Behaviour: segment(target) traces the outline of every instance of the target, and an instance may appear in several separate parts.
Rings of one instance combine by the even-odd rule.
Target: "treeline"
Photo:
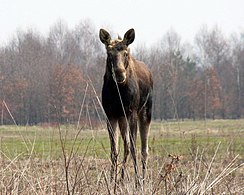
[[[105,67],[105,51],[98,37],[98,29],[89,21],[83,21],[71,30],[64,22],[59,21],[50,28],[50,32],[46,37],[37,32],[30,30],[23,32],[17,32],[15,37],[5,45],[0,46],[0,100],[1,124],[9,124],[14,122],[18,124],[30,124],[60,122],[76,122],[89,121],[90,125],[104,118],[99,101]],[[151,70],[154,78],[154,90],[153,119],[173,119],[240,118],[244,116],[244,32],[227,37],[216,27],[210,29],[203,27],[196,35],[193,43],[182,43],[180,36],[175,31],[171,30],[162,35],[162,39],[149,48],[144,44],[134,47],[132,51],[134,57],[147,63]],[[143,39],[136,42],[142,43]]]

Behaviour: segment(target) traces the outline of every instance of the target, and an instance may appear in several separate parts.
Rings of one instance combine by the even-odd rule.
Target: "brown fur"
[[[107,117],[107,123],[111,146],[111,160],[112,164],[111,171],[111,178],[113,180],[117,163],[118,149],[118,125],[119,127],[124,144],[124,157],[121,175],[123,179],[124,177],[126,165],[129,153],[131,153],[135,171],[136,179],[138,179],[138,174],[136,154],[137,124],[139,121],[139,126],[141,141],[141,147],[143,178],[145,177],[148,152],[148,140],[149,126],[151,121],[152,99],[152,95],[153,83],[150,71],[144,63],[136,60],[131,55],[128,46],[130,44],[134,41],[135,34],[133,29],[128,30],[125,34],[123,40],[112,40],[108,32],[103,29],[101,29],[99,34],[101,42],[105,44],[107,52],[107,58],[106,71],[104,77],[104,82],[102,92],[102,104]]]

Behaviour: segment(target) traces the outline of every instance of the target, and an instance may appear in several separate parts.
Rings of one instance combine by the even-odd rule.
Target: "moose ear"
[[[111,40],[111,37],[109,33],[104,29],[100,29],[99,33],[99,37],[102,43],[106,45],[109,45]]]
[[[128,46],[129,45],[134,41],[135,37],[135,32],[133,28],[129,30],[125,33],[123,40],[123,43]]]

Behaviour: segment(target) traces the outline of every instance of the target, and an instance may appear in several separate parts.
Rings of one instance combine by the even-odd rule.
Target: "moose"
[[[106,67],[102,92],[102,105],[107,118],[107,127],[109,135],[111,147],[111,182],[117,173],[118,143],[118,130],[117,126],[119,126],[124,145],[124,154],[121,171],[121,179],[124,180],[126,166],[129,154],[131,153],[135,174],[136,182],[139,178],[138,173],[136,153],[137,127],[139,125],[139,129],[141,141],[141,151],[142,171],[143,179],[145,179],[148,153],[148,139],[152,108],[152,102],[153,82],[151,73],[144,63],[135,59],[131,56],[129,46],[135,40],[135,33],[134,29],[128,30],[124,35],[123,40],[120,36],[118,39],[112,39],[110,34],[104,29],[100,29],[99,36],[100,40],[105,46],[107,54]]]

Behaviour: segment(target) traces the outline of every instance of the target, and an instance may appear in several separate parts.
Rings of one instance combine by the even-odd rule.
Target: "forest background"
[[[66,122],[73,123],[89,120],[95,123],[103,118],[103,112],[99,102],[105,68],[106,55],[104,47],[99,40],[97,27],[89,20],[83,20],[73,28],[69,28],[65,21],[59,20],[50,28],[49,34],[45,36],[35,30],[30,28],[24,31],[17,31],[11,40],[4,44],[0,45],[0,111],[1,119],[0,124],[31,124]],[[168,30],[156,43],[149,46],[141,40],[137,40],[132,47],[132,55],[137,59],[145,62],[152,71],[154,82],[153,109],[153,120],[183,119],[234,119],[243,118],[244,114],[244,32],[234,33],[228,37],[216,26],[211,27],[203,26],[196,34],[193,43],[181,42],[181,36],[173,29]],[[118,34],[109,29],[115,38]]]

